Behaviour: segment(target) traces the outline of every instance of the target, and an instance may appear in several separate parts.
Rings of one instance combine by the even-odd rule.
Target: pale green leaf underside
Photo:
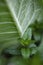
[[[23,35],[30,24],[34,22],[37,18],[39,15],[41,8],[40,0],[36,1],[38,0],[6,0],[9,7],[13,16],[14,20],[16,23],[20,32],[21,32],[21,35]],[[42,1],[43,0],[41,0],[41,1]]]

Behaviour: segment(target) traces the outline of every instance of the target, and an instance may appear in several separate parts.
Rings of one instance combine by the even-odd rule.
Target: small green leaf
[[[31,44],[35,43],[35,40],[29,40],[27,39],[25,40],[21,38],[22,39],[19,39],[21,44],[24,46],[29,46]]]
[[[26,48],[28,49],[24,48],[22,48],[21,51],[23,57],[25,58],[29,58],[30,54],[30,49]]]
[[[31,28],[27,28],[27,29],[22,38],[25,40],[27,40],[25,39],[31,40],[32,34],[32,29]]]
[[[5,52],[3,53],[7,53],[17,56],[15,55],[20,55],[21,53],[20,54],[20,49],[18,49],[22,47],[18,44],[14,44],[16,45],[11,45],[3,51]]]
[[[35,44],[33,43],[34,44],[30,44],[29,46],[31,53],[31,55],[36,54],[37,50],[37,48]]]
[[[37,32],[34,32],[34,39],[37,41],[41,40],[41,34]]]

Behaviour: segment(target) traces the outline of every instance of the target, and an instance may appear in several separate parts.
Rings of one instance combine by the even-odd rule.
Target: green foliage
[[[22,56],[26,59],[30,57],[30,49],[26,48],[27,49],[23,48],[22,47],[21,52]]]
[[[1,56],[0,59],[0,65],[6,65],[8,60],[5,58]]]
[[[30,62],[24,59],[20,56],[15,56],[17,57],[12,57],[9,61],[7,65],[28,65],[29,63]]]
[[[0,0],[0,65],[43,65],[43,0]]]
[[[41,65],[41,62],[39,54],[36,54],[36,56],[35,54],[31,60],[31,65]]]

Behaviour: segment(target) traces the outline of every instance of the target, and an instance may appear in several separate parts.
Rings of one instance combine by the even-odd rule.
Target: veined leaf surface
[[[23,36],[23,35],[30,24],[31,24],[36,20],[39,15],[41,8],[41,3],[39,3],[43,0],[39,1],[41,0],[36,1],[38,0],[6,0],[11,12],[13,16],[14,20],[16,23],[20,32],[21,32],[21,36]]]
[[[15,24],[13,24],[13,20],[7,6],[5,2],[3,1],[5,0],[0,0],[0,4],[1,2],[0,7],[0,52],[5,48],[16,43],[18,43],[19,35]]]
[[[6,0],[11,10],[11,13],[9,12],[8,8],[5,2],[4,2],[4,0],[0,0],[0,2],[1,4],[0,4],[0,49],[10,45],[10,44],[18,43],[18,38],[19,38],[19,35],[17,30],[17,27],[16,28],[15,21],[17,23],[18,26],[22,36],[26,30],[28,26],[33,22],[34,22],[36,18],[37,19],[37,17],[39,14],[41,9],[41,4],[40,4],[40,0],[37,1],[37,0],[33,0],[33,1],[32,0]],[[13,18],[11,17],[11,13],[13,14],[13,17],[14,17],[14,21],[13,21]],[[41,1],[42,1],[42,0]],[[14,23],[13,23],[14,22]],[[4,45],[5,44],[5,45]]]

